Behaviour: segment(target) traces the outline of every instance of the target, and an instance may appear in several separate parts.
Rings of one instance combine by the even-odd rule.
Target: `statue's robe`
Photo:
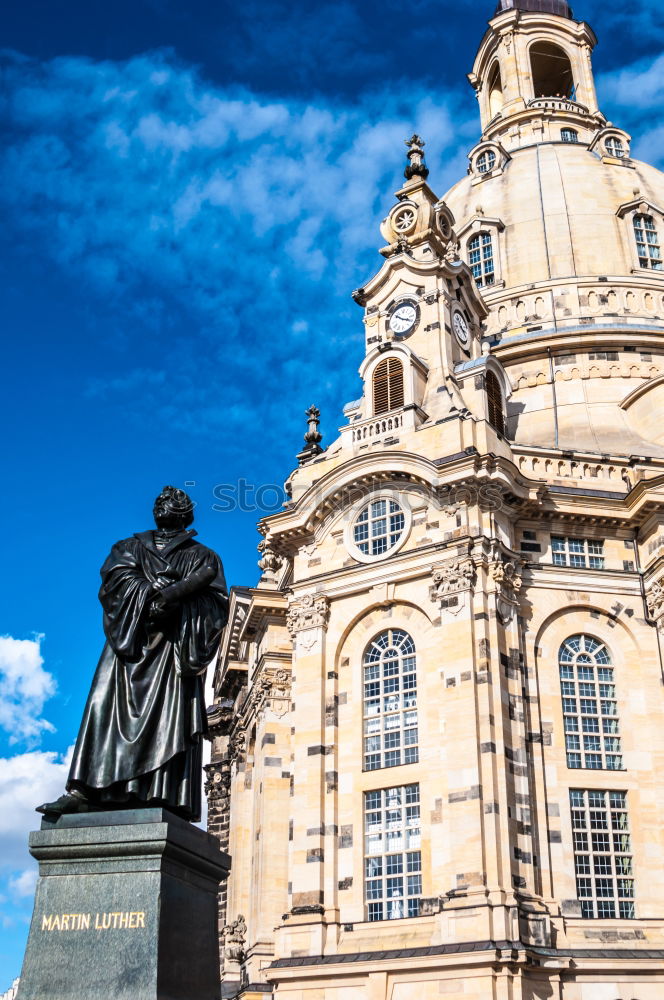
[[[195,822],[201,815],[202,740],[207,728],[204,695],[204,671],[215,655],[228,612],[228,596],[221,562],[215,553],[193,540],[194,531],[181,531],[160,551],[155,544],[155,531],[148,531],[116,543],[102,568],[100,598],[107,641],[94,678],[74,752],[68,787],[83,792],[91,803],[106,808],[159,802]],[[150,613],[150,601],[165,586],[195,578],[190,574],[204,575],[212,580],[172,608],[164,619],[155,619]]]

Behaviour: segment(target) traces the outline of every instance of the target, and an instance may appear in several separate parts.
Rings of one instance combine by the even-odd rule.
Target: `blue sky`
[[[417,129],[426,137],[431,184],[440,196],[465,172],[466,154],[479,136],[475,100],[465,78],[493,5],[492,0],[364,1],[204,3],[200,0],[72,0],[60,6],[44,0],[23,0],[5,9],[0,67],[0,242],[0,317],[5,365],[0,404],[4,429],[5,493],[11,500],[0,605],[0,861],[0,993],[20,970],[34,878],[25,843],[34,804],[59,790],[103,637],[96,595],[99,567],[113,540],[150,525],[151,500],[165,483],[194,483],[200,537],[222,553],[231,584],[256,582],[256,510],[213,511],[215,485],[284,483],[306,430],[303,411],[313,401],[321,408],[326,441],[334,438],[344,402],[356,397],[363,342],[361,312],[349,296],[378,267],[379,225],[402,178],[405,137]],[[579,0],[575,12],[591,21],[601,39],[594,61],[604,112],[635,135],[635,154],[664,167],[664,23],[659,2],[635,2],[627,12],[596,0]]]

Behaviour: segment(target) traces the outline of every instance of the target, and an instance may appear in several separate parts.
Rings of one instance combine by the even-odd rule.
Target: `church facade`
[[[315,409],[283,511],[261,521],[261,579],[256,587],[235,588],[215,677],[215,702],[210,712],[213,755],[208,770],[209,826],[233,857],[232,874],[219,902],[224,997],[314,1000],[660,1000],[664,993],[664,506],[664,174],[631,157],[630,136],[606,120],[597,104],[591,58],[596,37],[562,0],[502,0],[482,41],[469,79],[477,94],[483,135],[469,154],[469,173],[441,199],[432,192],[420,137],[410,139],[405,183],[382,225],[382,267],[355,295],[367,331],[361,397],[347,406],[338,438],[322,451]]]

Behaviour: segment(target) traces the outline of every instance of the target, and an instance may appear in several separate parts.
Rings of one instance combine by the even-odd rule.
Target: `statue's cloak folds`
[[[103,624],[107,640],[96,671],[73,756],[68,785],[82,790],[94,804],[160,800],[193,820],[200,818],[202,741],[206,728],[203,673],[215,654],[228,613],[228,596],[221,562],[215,553],[193,540],[194,531],[181,531],[159,552],[154,541],[155,532],[148,531],[116,543],[101,570],[102,584],[99,596],[104,612]],[[187,579],[193,572],[215,570],[213,581],[187,599],[163,620],[150,621],[150,601],[162,587]]]

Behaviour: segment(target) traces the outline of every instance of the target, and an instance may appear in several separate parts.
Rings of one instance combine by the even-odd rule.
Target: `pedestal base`
[[[56,822],[43,821],[41,831],[30,834],[30,852],[40,863],[34,910],[17,1000],[218,1000],[220,992],[217,897],[220,882],[227,877],[231,861],[213,837],[161,808],[62,816]]]

